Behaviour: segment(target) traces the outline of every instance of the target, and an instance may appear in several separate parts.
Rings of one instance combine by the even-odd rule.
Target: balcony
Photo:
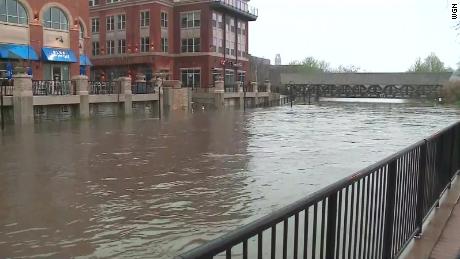
[[[225,11],[230,11],[246,18],[250,21],[254,21],[257,20],[258,14],[258,9],[254,7],[249,6],[246,1],[240,0],[209,0],[214,8],[219,9]]]

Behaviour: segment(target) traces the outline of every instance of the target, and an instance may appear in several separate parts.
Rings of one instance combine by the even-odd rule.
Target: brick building
[[[246,75],[249,70],[248,45],[248,22],[257,20],[257,9],[249,7],[246,0],[90,0],[90,16],[92,47],[92,61],[94,66],[91,72],[91,77],[108,79],[128,75],[134,79],[138,73],[145,75],[147,80],[160,73],[168,79],[181,80],[185,87],[210,87],[219,74],[223,76],[227,85],[231,85],[238,81],[247,82],[248,78]]]
[[[2,28],[0,35],[0,77],[10,77],[13,72],[21,67],[26,68],[27,72],[32,75],[34,79],[57,80],[68,80],[73,76],[88,72],[90,62],[86,54],[91,51],[88,30],[89,13],[87,1],[65,0],[0,0],[0,24]]]

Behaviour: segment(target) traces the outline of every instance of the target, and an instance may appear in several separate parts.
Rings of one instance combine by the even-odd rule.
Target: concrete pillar
[[[257,93],[258,91],[258,86],[257,82],[251,82],[251,87],[252,85],[253,92]]]
[[[257,107],[258,107],[259,103],[258,92],[258,83],[256,82],[251,82],[251,85],[255,94],[254,97],[255,95],[254,100],[254,106]]]
[[[32,81],[32,77],[26,74],[18,74],[14,76],[13,104],[14,114],[14,121],[16,125],[22,125],[31,124],[34,122],[33,103]]]
[[[245,104],[244,95],[244,89],[243,82],[239,81],[236,82],[236,83],[239,95],[239,106],[240,108],[244,108],[244,102]]]
[[[244,82],[238,81],[236,83],[238,91],[239,92],[244,92],[243,83]]]
[[[266,92],[271,93],[271,82],[269,80],[265,80],[264,85],[265,83],[266,88]]]
[[[124,96],[124,109],[125,115],[129,116],[132,115],[133,111],[132,106],[132,97],[131,82],[131,78],[129,77],[123,77],[119,78],[121,90],[121,94],[125,95]]]
[[[72,78],[72,79],[75,83],[76,90],[76,94],[80,96],[79,113],[80,119],[87,119],[90,117],[89,104],[89,92],[88,94],[89,86],[88,77],[85,75],[80,75]]]
[[[217,81],[215,81],[214,102],[216,109],[221,110],[224,108],[225,104],[225,94],[224,81],[220,79],[219,77]]]

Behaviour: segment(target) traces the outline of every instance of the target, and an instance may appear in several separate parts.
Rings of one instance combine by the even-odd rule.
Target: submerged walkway
[[[460,259],[460,204],[457,200],[457,203],[442,233],[431,254],[430,259]]]

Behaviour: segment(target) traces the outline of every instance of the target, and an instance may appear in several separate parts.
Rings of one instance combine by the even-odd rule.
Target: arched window
[[[22,24],[27,25],[28,23],[28,16],[26,11],[23,5],[17,0],[0,0],[0,21],[3,22]]]
[[[44,13],[43,20],[43,24],[45,28],[49,28],[68,31],[69,28],[68,19],[64,12],[60,9],[56,7],[51,7]]]
[[[83,24],[80,22],[79,23],[79,38],[82,39],[84,38],[84,35],[85,33]]]

